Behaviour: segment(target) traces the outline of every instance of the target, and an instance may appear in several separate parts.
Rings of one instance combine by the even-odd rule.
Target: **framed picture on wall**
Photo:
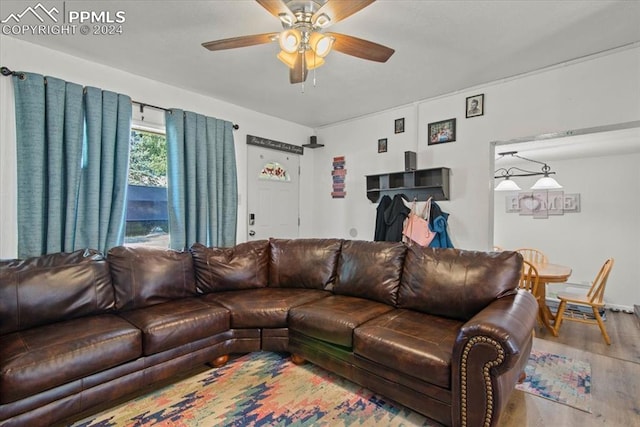
[[[395,134],[402,133],[404,132],[405,120],[404,118],[398,118],[400,119],[396,119],[394,123],[394,130]]]
[[[387,152],[387,138],[383,138],[378,140],[378,153],[383,153]]]
[[[428,124],[428,145],[432,145],[437,144],[455,141],[456,139],[456,118],[445,120]]]
[[[484,115],[484,94],[480,94],[466,98],[466,118],[470,118]]]

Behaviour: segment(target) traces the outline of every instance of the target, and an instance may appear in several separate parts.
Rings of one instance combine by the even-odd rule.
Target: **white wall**
[[[357,230],[357,239],[373,238],[375,207],[365,196],[365,175],[403,170],[404,150],[417,151],[419,168],[446,166],[452,168],[450,201],[440,202],[441,207],[451,214],[449,225],[454,246],[461,248],[487,250],[493,242],[492,141],[640,120],[640,48],[634,47],[519,77],[496,82],[349,121],[317,129],[318,142],[325,144],[324,148],[306,150],[301,159],[301,236],[349,238],[351,229]],[[229,120],[239,124],[241,129],[235,133],[237,150],[240,196],[238,241],[246,241],[246,133],[295,144],[306,143],[313,129],[255,112],[211,98],[1,35],[0,63],[15,70],[32,71],[128,94],[135,100],[165,107],[177,107]],[[0,257],[15,257],[15,193],[10,192],[15,186],[15,153],[12,148],[14,123],[9,106],[13,105],[11,87],[4,78],[0,87],[0,168]],[[427,123],[457,117],[457,141],[433,146],[426,145]],[[346,199],[331,199],[331,157],[346,156]],[[465,97],[485,93],[485,115],[465,120]],[[640,303],[634,284],[621,283],[619,295],[635,295],[634,303]],[[405,133],[394,135],[394,119],[405,117]],[[377,154],[378,138],[388,138],[388,153]],[[630,304],[628,297],[619,303]]]
[[[418,168],[446,166],[452,168],[450,201],[440,203],[443,209],[450,212],[451,232],[455,246],[472,249],[486,249],[491,246],[492,232],[489,228],[492,203],[491,141],[506,140],[525,136],[632,121],[640,119],[640,48],[629,49],[532,74],[479,87],[318,129],[318,140],[326,145],[315,158],[317,172],[316,199],[316,233],[323,236],[335,235],[344,237],[352,224],[357,224],[362,238],[373,235],[376,208],[365,197],[364,175],[403,170],[403,151],[408,150],[418,151]],[[334,201],[330,196],[330,177],[331,157],[347,155],[347,199]],[[427,146],[427,123],[457,117],[457,141],[449,143]],[[465,97],[485,93],[485,116],[465,119]],[[405,116],[405,133],[394,135],[393,119]],[[377,139],[389,138],[388,153],[377,154]],[[348,212],[355,218],[343,218],[341,212]]]
[[[547,254],[551,262],[572,266],[572,274],[568,282],[584,285],[591,283],[606,258],[613,257],[615,261],[607,286],[605,297],[606,302],[624,308],[631,308],[632,303],[640,303],[640,287],[637,282],[640,275],[640,167],[640,153],[622,155],[550,161],[557,179],[562,184],[564,193],[580,193],[581,209],[579,213],[572,213],[540,219],[505,212],[506,193],[495,193],[495,243],[506,249],[515,249],[521,247],[531,247],[540,249]],[[538,177],[517,178],[521,189],[530,188]],[[607,143],[605,134],[593,138],[601,138],[603,145]]]
[[[318,140],[326,145],[315,158],[317,177],[315,192],[315,233],[320,236],[349,237],[349,228],[357,226],[359,238],[371,239],[373,235],[376,205],[366,200],[364,175],[403,170],[403,151],[409,150],[417,151],[418,168],[451,167],[451,201],[439,202],[444,211],[450,212],[449,227],[454,245],[459,248],[485,250],[490,249],[493,241],[493,151],[490,143],[528,136],[640,120],[640,48],[634,47],[605,54],[432,99],[418,102],[412,105],[317,129]],[[334,201],[330,196],[331,183],[329,174],[332,156],[347,155],[347,199]],[[449,143],[427,146],[427,123],[457,118],[457,141]],[[465,97],[485,93],[485,112],[483,116],[465,119]],[[405,116],[405,134],[393,135],[393,119]],[[377,139],[389,137],[389,152],[377,155]],[[619,295],[637,295],[636,284],[623,283]],[[630,300],[626,299],[617,301],[629,305]],[[636,246],[636,260],[639,252]]]
[[[415,127],[417,109],[413,106],[408,106],[340,125],[321,129],[318,134],[318,142],[328,144],[323,148],[316,149],[315,164],[315,216],[314,231],[317,236],[326,237],[355,238],[365,240],[372,240],[374,232],[375,210],[376,206],[367,199],[366,192],[365,175],[404,170],[404,151],[417,151]],[[334,156],[345,156],[346,182],[346,199],[332,199],[330,194],[332,190],[332,161]],[[394,134],[394,119],[405,117],[405,133]],[[387,153],[378,153],[378,141],[382,138],[388,138]],[[357,233],[354,237],[350,232],[353,228]]]
[[[168,108],[175,107],[238,123],[241,128],[234,132],[238,171],[238,181],[240,201],[238,216],[238,241],[246,241],[246,174],[246,135],[250,134],[298,145],[307,143],[313,129],[262,114],[231,104],[106,66],[81,59],[6,36],[0,36],[0,63],[15,71],[27,71],[53,76],[84,85],[90,85],[129,95],[133,100]],[[0,258],[16,257],[16,229],[15,126],[13,111],[13,89],[9,78],[2,77],[0,84],[0,199]],[[301,167],[305,172],[301,178],[301,234],[310,236],[313,216],[311,199],[312,195],[311,186],[314,175],[313,150],[306,150],[301,159]]]

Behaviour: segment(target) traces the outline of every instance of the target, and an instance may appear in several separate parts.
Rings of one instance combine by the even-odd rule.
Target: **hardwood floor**
[[[592,413],[588,413],[516,390],[513,394],[499,424],[506,427],[603,426],[640,426],[640,322],[637,316],[620,312],[616,313],[607,310],[606,327],[612,342],[610,346],[606,344],[597,326],[583,324],[575,322],[564,322],[560,330],[559,337],[553,337],[551,333],[540,328],[536,328],[535,349],[554,353],[589,362],[592,370],[592,381],[591,385],[592,401],[591,405]]]

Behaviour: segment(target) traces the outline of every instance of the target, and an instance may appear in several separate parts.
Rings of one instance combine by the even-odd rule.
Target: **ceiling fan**
[[[202,46],[212,51],[245,47],[278,41],[281,49],[277,57],[290,68],[290,80],[292,84],[305,82],[308,71],[324,65],[324,59],[332,49],[351,56],[379,62],[386,62],[394,52],[394,49],[369,41],[348,35],[331,32],[323,32],[325,28],[350,16],[370,5],[374,0],[255,0],[270,13],[280,19],[284,30],[280,32],[257,34],[218,40],[202,43]]]

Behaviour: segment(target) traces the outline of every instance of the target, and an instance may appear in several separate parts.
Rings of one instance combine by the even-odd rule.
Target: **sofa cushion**
[[[194,244],[190,250],[193,257],[198,291],[204,293],[243,289],[264,287],[268,286],[269,248],[269,240],[260,240],[242,243],[230,248],[223,248],[207,247],[198,243]]]
[[[221,292],[209,294],[201,298],[205,301],[223,306],[230,311],[231,321],[231,328],[280,328],[287,327],[287,319],[289,310],[294,307],[329,296],[330,292],[326,291],[307,289],[262,288],[258,289]]]
[[[335,295],[297,307],[292,308],[289,312],[289,329],[298,332],[307,336],[345,347],[351,348],[353,343],[353,329],[363,323],[394,309],[393,307],[366,299],[340,295]]]
[[[446,249],[423,248],[415,245],[408,249],[398,294],[398,308],[407,308],[438,316],[442,316],[467,321],[494,300],[502,296],[515,293],[518,286],[522,261],[522,257],[517,252],[486,252]]]
[[[12,402],[136,359],[142,355],[141,331],[126,321],[113,314],[102,314],[83,318],[74,319],[17,332],[0,337],[0,346],[2,353],[0,360],[0,404]]]
[[[270,246],[269,287],[294,288],[329,289],[335,280],[337,261],[342,241],[337,239],[270,239]]]
[[[354,341],[353,346],[355,354],[411,376],[417,377],[427,382],[447,389],[451,389],[451,365],[452,353],[458,332],[464,322],[460,321],[403,309],[397,309],[382,315],[361,325],[354,330]]]
[[[197,296],[192,256],[191,253],[151,247],[127,247],[121,246],[110,249],[106,258],[110,266],[115,293],[116,305],[119,310],[127,310],[144,307],[165,302],[176,299]]]
[[[21,260],[12,260],[0,261],[0,335],[50,323],[88,315],[106,313],[114,308],[114,293],[107,263],[99,252],[87,249],[68,253],[58,253]]]
[[[397,293],[407,247],[402,243],[388,242],[353,241],[344,241],[338,262],[338,271],[335,285],[333,289],[333,293],[365,298],[391,305],[395,305],[397,300]]]
[[[185,298],[121,313],[120,316],[139,328],[142,332],[143,354],[147,356],[170,349],[211,336],[229,329],[229,311],[223,307],[210,305],[196,298]]]

